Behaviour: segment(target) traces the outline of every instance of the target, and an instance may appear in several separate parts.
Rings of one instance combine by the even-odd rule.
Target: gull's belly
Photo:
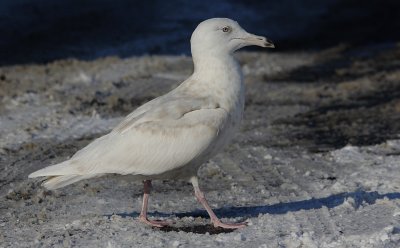
[[[224,124],[219,131],[217,140],[210,150],[209,158],[213,156],[219,152],[226,145],[233,139],[239,128],[243,117],[245,98],[245,90],[244,85],[242,81],[238,81],[237,86],[238,84],[238,89],[236,93],[225,99],[225,103],[231,103],[226,105],[225,106],[228,111],[228,115],[226,120]],[[225,104],[221,104],[222,106]]]
[[[243,114],[243,107],[241,104],[237,104],[237,106],[233,109],[229,115],[227,120],[225,126],[220,130],[219,139],[221,139],[221,142],[217,142],[218,144],[216,148],[217,152],[230,142],[234,137],[240,126]]]

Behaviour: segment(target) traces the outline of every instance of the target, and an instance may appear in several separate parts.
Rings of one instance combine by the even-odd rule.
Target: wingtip
[[[39,173],[41,170],[37,170],[39,171],[32,172],[32,173],[28,175],[28,178],[34,178],[44,176]]]
[[[59,176],[61,175],[68,174],[72,174],[70,173],[65,173],[65,169],[69,169],[70,168],[66,165],[69,165],[70,161],[68,160],[61,163],[45,167],[41,169],[35,171],[28,175],[28,178],[45,177]]]

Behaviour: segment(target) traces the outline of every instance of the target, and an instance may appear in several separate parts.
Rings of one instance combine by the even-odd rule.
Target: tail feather
[[[72,184],[81,180],[88,178],[90,176],[74,175],[68,175],[64,176],[58,176],[50,177],[45,181],[43,182],[42,186],[43,186],[47,189],[52,190],[64,187],[70,184]]]
[[[70,160],[68,160],[61,163],[55,165],[49,166],[39,170],[32,173],[27,177],[32,178],[46,176],[50,177],[53,176],[58,176],[77,175],[79,174],[76,168],[76,166],[73,166],[74,162]]]
[[[61,163],[43,168],[43,169],[36,171],[32,173],[28,176],[29,178],[42,177],[47,177],[45,181],[41,185],[50,190],[57,189],[82,180],[94,177],[101,176],[98,174],[85,174],[83,175],[78,172],[77,167],[76,161],[67,160]]]

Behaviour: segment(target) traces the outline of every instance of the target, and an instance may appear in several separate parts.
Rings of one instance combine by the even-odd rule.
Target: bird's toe
[[[148,225],[149,225],[153,227],[157,227],[161,228],[162,227],[167,226],[170,224],[166,221],[153,220],[149,220],[149,219],[143,217],[139,217],[139,221]]]
[[[247,222],[237,223],[224,223],[218,220],[219,221],[214,221],[213,223],[214,227],[218,227],[228,229],[237,229],[242,228],[247,226]]]

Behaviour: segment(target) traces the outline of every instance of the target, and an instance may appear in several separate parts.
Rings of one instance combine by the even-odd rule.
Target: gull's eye
[[[226,26],[222,28],[222,31],[226,33],[231,31],[231,27],[230,26]]]

